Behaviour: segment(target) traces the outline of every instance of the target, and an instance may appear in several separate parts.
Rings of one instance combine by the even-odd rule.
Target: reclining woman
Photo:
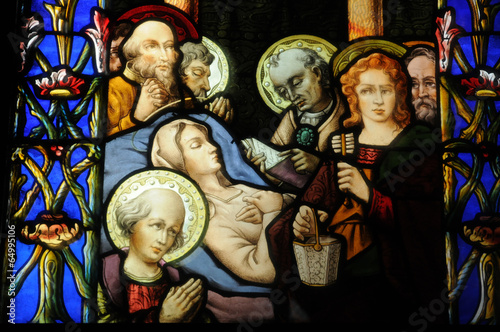
[[[293,199],[292,195],[283,194],[244,184],[233,184],[226,175],[219,151],[212,139],[206,126],[188,119],[178,119],[161,126],[156,133],[152,142],[151,155],[152,165],[156,167],[167,167],[184,173],[196,181],[206,196],[210,211],[210,221],[204,242],[209,251],[223,266],[229,275],[244,285],[268,286],[274,282],[276,275],[274,265],[269,255],[266,233],[266,227]],[[261,313],[261,318],[268,320],[273,319],[273,309],[267,293],[264,297],[226,296],[209,291],[207,306],[221,322],[235,322],[250,314]],[[207,273],[206,278],[212,278],[220,273],[218,266],[214,266],[214,270]]]

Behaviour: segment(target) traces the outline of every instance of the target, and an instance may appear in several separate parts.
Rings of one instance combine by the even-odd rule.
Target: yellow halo
[[[266,51],[261,57],[257,67],[256,79],[259,92],[265,103],[275,112],[280,114],[290,106],[291,102],[284,99],[275,92],[273,84],[269,76],[269,60],[271,56],[293,48],[308,48],[314,50],[328,63],[337,50],[335,46],[323,39],[312,35],[294,35],[282,39],[276,42],[270,47]]]
[[[209,218],[208,204],[204,195],[195,182],[183,175],[174,171],[163,169],[153,169],[134,174],[123,181],[114,192],[109,202],[106,213],[106,229],[110,239],[117,249],[122,249],[129,246],[129,239],[122,235],[121,231],[117,225],[115,214],[116,209],[123,204],[138,196],[145,191],[151,189],[167,189],[176,192],[181,198],[184,204],[186,213],[183,227],[184,245],[171,252],[167,252],[163,257],[164,261],[170,263],[178,262],[187,256],[202,242],[208,226]]]
[[[210,87],[211,87],[208,93],[207,98],[211,97],[218,93],[223,92],[227,86],[229,78],[229,65],[226,56],[222,50],[217,44],[207,37],[203,36],[202,41],[203,45],[213,54],[215,58],[213,62],[210,67],[211,75],[209,78]]]
[[[336,78],[341,74],[344,69],[361,56],[367,53],[378,50],[388,53],[400,58],[406,53],[406,48],[404,47],[389,41],[380,39],[369,39],[356,42],[343,49],[332,61],[332,69],[333,77]]]

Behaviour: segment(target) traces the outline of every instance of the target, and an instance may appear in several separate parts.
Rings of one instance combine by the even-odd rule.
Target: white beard
[[[437,103],[432,99],[427,97],[414,99],[413,98],[412,102],[415,109],[416,118],[419,120],[423,120],[432,124],[436,125],[437,119]]]
[[[130,68],[144,78],[155,78],[161,82],[171,97],[178,97],[177,84],[176,77],[174,76],[173,65],[171,62],[165,62],[153,64],[149,64],[145,62],[141,56],[139,56],[130,62]],[[158,65],[166,65],[167,68],[158,69]]]

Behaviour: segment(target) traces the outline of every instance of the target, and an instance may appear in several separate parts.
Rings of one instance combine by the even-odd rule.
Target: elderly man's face
[[[293,50],[289,50],[284,52],[280,55],[279,66],[270,68],[270,78],[279,94],[284,98],[290,101],[299,108],[300,111],[318,112],[323,110],[330,101],[326,102],[321,83],[321,74],[319,69],[312,70],[304,67],[303,61],[297,59],[298,53]]]
[[[161,22],[153,21],[143,23],[135,29],[131,38],[135,39],[138,43],[139,53],[141,54],[139,58],[134,60],[134,68],[146,78],[155,77],[162,81],[172,79],[174,65],[177,61],[179,57],[176,47],[174,36],[169,26]]]
[[[412,101],[415,108],[417,119],[431,121],[437,116],[437,99],[435,75],[435,64],[425,56],[418,56],[411,60],[407,68],[412,81]]]
[[[210,89],[209,78],[211,74],[210,67],[201,61],[197,59],[192,61],[186,68],[184,72],[183,81],[184,84],[189,87],[195,96],[205,98],[207,94]]]

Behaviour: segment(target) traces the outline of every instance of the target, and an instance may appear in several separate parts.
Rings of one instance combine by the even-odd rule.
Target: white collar
[[[329,114],[332,108],[334,99],[332,99],[328,106],[326,108],[319,112],[299,111],[300,115],[300,123],[303,124],[308,124],[314,126],[318,125],[318,124],[324,117],[325,116]]]

